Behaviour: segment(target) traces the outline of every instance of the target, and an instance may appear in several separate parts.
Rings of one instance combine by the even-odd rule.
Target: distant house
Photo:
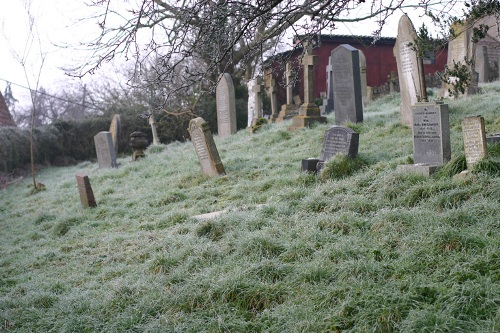
[[[0,92],[0,126],[16,126],[16,125],[9,111],[4,98],[2,94]]]
[[[322,35],[313,41],[314,46],[313,50],[313,54],[318,56],[318,62],[314,69],[314,94],[315,98],[321,98],[321,93],[326,91],[326,69],[331,51],[340,45],[344,44],[348,44],[364,53],[366,60],[366,65],[367,85],[373,87],[380,87],[386,85],[391,72],[397,73],[397,66],[395,57],[393,53],[393,49],[396,42],[396,38],[383,37],[375,41],[373,37],[366,36]],[[296,62],[302,52],[302,48],[296,48],[296,49],[276,55],[266,61],[266,79],[269,79],[271,71],[275,80],[280,87],[277,94],[278,104],[283,104],[287,101],[284,88],[284,78],[282,66],[278,64],[279,59],[289,59]],[[426,74],[432,74],[443,71],[447,60],[447,48],[443,48],[428,56],[424,61],[424,69]],[[293,90],[294,95],[299,95],[303,101],[302,70],[299,70],[298,83]]]

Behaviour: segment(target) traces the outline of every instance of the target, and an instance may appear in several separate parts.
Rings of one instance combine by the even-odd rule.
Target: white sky
[[[88,41],[99,34],[97,19],[81,22],[80,19],[91,17],[93,9],[88,8],[83,0],[31,0],[31,10],[36,26],[35,38],[29,51],[26,56],[28,79],[25,76],[23,68],[16,58],[22,55],[30,36],[28,15],[24,5],[28,0],[3,0],[0,9],[0,90],[4,91],[6,84],[4,80],[24,86],[28,86],[28,80],[30,85],[34,88],[40,67],[41,52],[45,53],[45,60],[40,77],[40,84],[47,89],[52,90],[64,84],[69,79],[61,68],[73,65],[77,62],[79,57],[88,56],[78,45],[83,41]],[[324,33],[334,34],[371,35],[377,25],[373,23],[364,22],[356,24],[340,24],[338,29]],[[382,31],[382,37],[396,37],[397,31],[397,23],[402,12],[392,16]],[[422,13],[412,10],[407,12],[417,29],[422,23],[421,17]],[[12,85],[14,96],[20,100],[27,99],[27,91]],[[360,11],[354,10],[349,13],[349,17],[357,17],[362,15]],[[84,77],[84,81],[99,79],[98,75]],[[71,45],[63,49],[62,45]],[[38,46],[38,35],[41,47]],[[428,26],[430,21],[425,21]],[[412,1],[418,4],[418,0]],[[135,1],[129,0],[124,3]]]

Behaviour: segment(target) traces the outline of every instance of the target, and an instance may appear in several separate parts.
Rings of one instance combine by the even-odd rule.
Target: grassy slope
[[[202,177],[191,142],[155,147],[144,160],[134,163],[124,158],[119,169],[98,171],[96,164],[84,163],[74,167],[45,169],[38,177],[48,189],[31,197],[29,179],[0,192],[0,329],[9,332],[128,332],[500,332],[500,260],[499,256],[500,176],[498,169],[474,173],[461,180],[444,173],[430,178],[395,173],[395,167],[412,159],[411,130],[398,124],[398,94],[375,102],[365,110],[365,123],[351,126],[360,133],[360,157],[368,166],[343,179],[319,182],[314,176],[300,173],[300,159],[319,156],[325,125],[288,133],[285,124],[267,125],[255,136],[242,131],[227,139],[215,140],[228,175],[214,178]],[[464,153],[459,121],[466,115],[484,115],[488,132],[500,132],[499,83],[486,86],[488,93],[463,101],[450,101],[452,150],[456,165]],[[81,209],[74,174],[81,172],[88,173],[99,206],[95,209]],[[210,221],[197,221],[191,216],[225,209],[230,212]],[[493,160],[500,160],[500,149],[491,150]]]

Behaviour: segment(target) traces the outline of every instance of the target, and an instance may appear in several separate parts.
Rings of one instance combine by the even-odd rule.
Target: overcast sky
[[[28,85],[23,69],[19,62],[19,58],[26,60],[26,66],[31,86],[35,85],[40,66],[41,52],[45,53],[45,60],[40,77],[40,81],[42,86],[51,90],[61,85],[63,81],[68,80],[61,68],[73,65],[86,55],[83,50],[75,51],[80,42],[90,40],[98,34],[99,30],[96,20],[80,21],[93,15],[93,10],[85,5],[85,1],[79,0],[31,0],[31,12],[37,29],[34,39],[28,52],[23,54],[30,36],[28,15],[24,4],[27,0],[4,0],[0,13],[0,91],[4,91],[6,85],[5,80],[24,86]],[[338,30],[325,32],[327,33],[361,35],[371,35],[376,27],[374,23],[365,22],[360,24],[340,24]],[[397,23],[401,14],[395,14],[381,32],[383,37],[396,37],[397,31]],[[408,13],[415,26],[419,27],[422,21],[420,17],[422,13],[413,10]],[[23,99],[23,89],[13,86],[15,96]],[[357,17],[363,14],[357,10],[349,13],[350,17]],[[83,80],[93,80],[99,77],[88,76]],[[37,39],[40,36],[40,47]],[[129,3],[136,0],[128,0]],[[418,0],[413,1],[418,4]]]

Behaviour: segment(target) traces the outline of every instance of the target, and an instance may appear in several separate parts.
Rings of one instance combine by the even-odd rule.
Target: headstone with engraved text
[[[113,144],[112,135],[110,132],[102,131],[94,136],[94,140],[96,151],[99,168],[111,168],[117,166],[116,161],[115,149]]]
[[[208,123],[204,121],[200,116],[190,121],[188,130],[193,144],[198,157],[202,173],[206,175],[213,176],[221,174],[225,174],[225,170],[219,155],[211,132]]]
[[[469,170],[474,164],[482,159],[487,157],[488,153],[487,147],[485,127],[484,118],[480,116],[474,116],[472,117],[465,117],[462,121],[462,131],[464,143],[464,148],[467,166]]]

